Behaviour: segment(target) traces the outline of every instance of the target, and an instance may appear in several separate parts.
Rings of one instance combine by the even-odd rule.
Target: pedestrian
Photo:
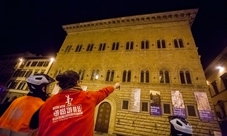
[[[120,83],[116,83],[115,85],[106,87],[97,91],[83,91],[79,84],[80,80],[78,73],[71,70],[69,70],[64,72],[57,75],[56,78],[61,89],[61,91],[47,100],[40,109],[39,114],[39,123],[38,136],[64,136],[62,135],[71,136],[93,136],[94,128],[94,117],[95,107],[110,94],[114,91],[114,89],[120,88]]]
[[[1,129],[0,134],[4,135],[8,133],[10,131],[17,132],[28,133],[32,130],[29,128],[29,124],[32,116],[44,103],[48,97],[47,92],[50,83],[54,82],[54,79],[53,79],[49,76],[45,74],[36,74],[28,77],[26,80],[28,87],[29,91],[27,95],[15,99],[9,106],[3,114],[0,119],[0,127]]]

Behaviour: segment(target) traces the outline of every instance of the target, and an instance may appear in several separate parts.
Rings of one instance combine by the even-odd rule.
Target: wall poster
[[[129,111],[136,112],[140,112],[140,100],[141,90],[139,89],[132,89],[130,97],[130,106]]]
[[[207,94],[204,92],[194,92],[195,98],[197,103],[197,107],[199,112],[199,116],[201,120],[208,121],[212,121],[213,119],[211,108],[209,104],[208,97],[207,99]]]
[[[171,91],[171,95],[173,108],[173,114],[177,116],[180,116],[185,118],[186,116],[185,107],[182,95],[180,92],[181,91],[176,90],[175,91]]]
[[[161,102],[160,91],[158,91],[150,90],[150,115],[156,115],[161,116],[162,115]]]

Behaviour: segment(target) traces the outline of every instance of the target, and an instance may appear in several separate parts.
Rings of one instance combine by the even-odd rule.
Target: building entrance
[[[99,132],[108,133],[109,123],[111,110],[111,106],[108,102],[104,102],[100,104],[98,111],[97,118],[96,117],[95,131]]]

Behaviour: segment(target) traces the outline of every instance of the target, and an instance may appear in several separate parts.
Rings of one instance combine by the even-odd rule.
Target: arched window
[[[84,78],[85,71],[86,70],[83,69],[79,70],[80,81],[81,80],[85,79]]]
[[[85,51],[92,51],[93,49],[94,44],[88,44],[87,50]]]
[[[132,50],[133,49],[133,45],[134,45],[133,41],[129,41],[131,42],[127,42],[126,45],[126,50]]]
[[[165,40],[157,40],[157,48],[166,48]]]
[[[159,77],[160,83],[170,83],[169,76],[169,71],[165,70],[160,70],[159,73]]]
[[[131,80],[131,71],[129,70],[130,71],[124,70],[123,73],[122,82],[130,82]]]
[[[92,71],[91,80],[93,80],[100,78],[99,77],[99,70],[94,70]]]
[[[183,48],[184,47],[182,39],[174,39],[174,47],[177,48]]]
[[[114,75],[114,70],[108,70],[107,72],[106,81],[113,81]]]
[[[148,40],[145,40],[141,41],[141,49],[149,49],[149,41]]]
[[[180,78],[181,84],[192,84],[190,73],[189,71],[180,71]]]
[[[140,82],[145,83],[149,83],[149,71],[147,69],[146,71],[142,70],[141,71],[140,77],[141,75],[140,80]]]
[[[65,52],[69,52],[71,50],[72,46],[73,45],[70,45],[66,47]]]
[[[118,50],[119,48],[119,42],[114,42],[112,46],[112,50]]]
[[[80,52],[82,48],[82,45],[77,45],[75,52]]]

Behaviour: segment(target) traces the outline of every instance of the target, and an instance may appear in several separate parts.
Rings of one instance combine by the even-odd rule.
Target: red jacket
[[[111,85],[107,87],[102,89],[98,91],[93,91],[71,90],[65,90],[53,96],[47,100],[40,110],[39,117],[39,125],[38,136],[93,136],[94,128],[94,114],[96,105],[100,103],[103,100],[111,93],[115,90],[114,89]]]

